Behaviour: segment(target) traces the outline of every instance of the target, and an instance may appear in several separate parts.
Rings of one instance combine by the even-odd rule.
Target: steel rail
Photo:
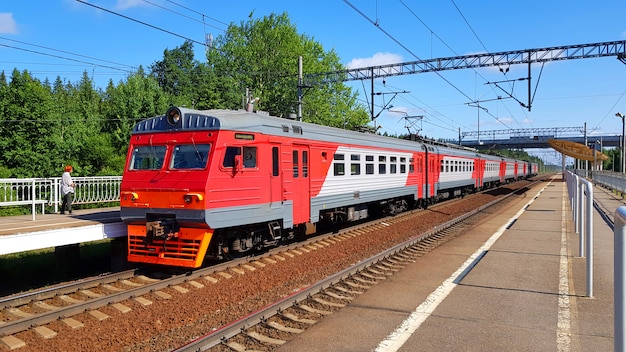
[[[176,352],[204,351],[217,345],[243,332],[253,326],[259,324],[289,308],[294,306],[320,292],[347,279],[377,263],[390,257],[438,233],[446,230],[482,212],[488,208],[502,202],[512,196],[516,195],[519,191],[515,191],[449,221],[426,232],[412,237],[407,240],[339,272],[319,281],[314,284],[244,317],[174,350]],[[536,181],[530,184],[535,184],[541,181]]]

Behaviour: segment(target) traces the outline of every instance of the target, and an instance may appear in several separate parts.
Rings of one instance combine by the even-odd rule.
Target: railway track
[[[434,228],[426,233],[420,234],[324,279],[224,327],[175,350],[179,352],[202,351],[269,351],[287,342],[291,336],[301,333],[321,319],[341,308],[379,282],[399,271],[426,253],[457,236],[465,228],[475,226],[487,209],[502,202],[518,192],[514,192]]]
[[[101,311],[103,307],[112,307],[123,314],[129,311],[133,305],[148,306],[161,299],[167,300],[170,295],[165,291],[174,290],[181,292],[201,288],[234,274],[263,269],[264,266],[280,257],[330,246],[336,241],[345,241],[367,232],[382,231],[394,224],[411,220],[421,212],[414,211],[400,216],[372,221],[332,234],[320,235],[309,240],[278,248],[256,257],[242,258],[206,268],[158,279],[141,275],[132,270],[37,291],[0,300],[0,334],[5,344],[9,344],[14,334],[27,330],[44,339],[53,338],[57,332],[47,327],[49,323],[59,321],[73,329],[98,321],[109,319],[109,315]],[[300,331],[321,316],[338,309],[370,286],[399,270],[405,265],[449,238],[453,226],[461,226],[472,214],[466,214],[369,259],[363,261],[258,312],[248,316],[208,337],[207,342],[196,342],[202,346],[220,346],[223,341],[229,341],[232,349],[238,345],[245,346],[245,341],[256,341],[260,343],[271,344],[296,331],[289,327],[295,323]],[[81,321],[73,317],[86,312],[93,318]],[[193,343],[183,350],[197,350]],[[486,206],[475,210],[474,214],[484,210]],[[268,340],[264,340],[264,335],[273,336]],[[236,335],[246,330],[245,335]],[[267,334],[268,329],[275,332]]]

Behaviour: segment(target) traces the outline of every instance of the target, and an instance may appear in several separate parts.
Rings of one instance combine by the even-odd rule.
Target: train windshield
[[[129,168],[131,170],[157,170],[162,168],[165,158],[166,150],[166,146],[138,146],[134,148],[131,162]]]
[[[176,145],[174,149],[170,164],[170,169],[204,169],[206,166],[210,148],[210,144],[187,144],[185,145]]]

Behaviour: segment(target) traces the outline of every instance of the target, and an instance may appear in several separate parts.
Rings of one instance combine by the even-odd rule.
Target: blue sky
[[[125,79],[128,71],[140,65],[146,67],[162,58],[163,50],[181,46],[185,37],[201,43],[210,34],[215,37],[223,33],[229,23],[246,21],[251,11],[257,17],[286,11],[299,31],[321,43],[326,50],[334,49],[345,64],[354,67],[480,53],[626,40],[626,0],[570,1],[520,1],[514,2],[466,0],[421,1],[411,0],[230,1],[152,0],[120,0],[84,1],[127,17],[122,17],[74,0],[0,0],[0,68],[9,76],[14,68],[31,71],[37,78],[54,80],[57,76],[75,83],[86,69],[99,87],[104,88],[110,78],[115,82]],[[626,113],[626,66],[614,57],[560,61],[546,64],[539,79],[541,65],[533,65],[532,79],[535,96],[530,113],[512,99],[490,100],[507,94],[485,82],[524,78],[527,74],[527,65],[512,66],[506,76],[495,68],[450,71],[388,78],[376,81],[375,92],[409,91],[396,96],[391,111],[383,111],[375,123],[390,133],[406,132],[405,116],[425,116],[413,125],[424,135],[436,138],[458,138],[458,131],[476,131],[480,120],[480,131],[508,129],[584,126],[601,134],[621,134],[622,122],[614,114],[619,111]],[[513,87],[504,84],[523,103],[528,100],[526,81],[517,81]],[[358,91],[364,104],[369,100],[369,81],[348,83]],[[376,96],[376,114],[381,107],[393,94]],[[195,43],[197,61],[205,61],[203,48]],[[488,112],[470,106],[473,100],[484,100],[481,104]]]

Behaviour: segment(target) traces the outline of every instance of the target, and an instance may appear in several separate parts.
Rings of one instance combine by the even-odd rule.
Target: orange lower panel
[[[160,240],[155,240],[149,244],[145,242],[146,236],[146,227],[143,225],[128,225],[128,262],[135,262],[193,268],[201,266],[212,236],[213,230],[189,228],[181,228],[178,234],[178,236],[166,241]]]

